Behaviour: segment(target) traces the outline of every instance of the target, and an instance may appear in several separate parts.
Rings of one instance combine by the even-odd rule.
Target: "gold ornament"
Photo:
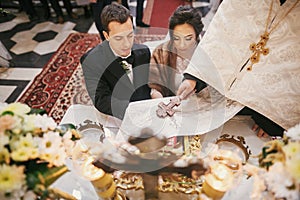
[[[297,0],[291,7],[283,16],[283,17],[278,20],[276,24],[272,24],[274,19],[271,19],[271,14],[273,10],[273,4],[274,0],[272,0],[271,3],[268,15],[266,22],[264,33],[260,36],[261,38],[259,42],[250,44],[249,48],[253,53],[250,59],[251,64],[247,68],[248,71],[251,71],[254,64],[259,62],[261,54],[266,55],[270,54],[269,53],[269,48],[267,48],[265,47],[269,39],[270,34],[273,32],[282,21],[293,9],[298,4],[300,0]],[[270,26],[273,25],[272,27]]]

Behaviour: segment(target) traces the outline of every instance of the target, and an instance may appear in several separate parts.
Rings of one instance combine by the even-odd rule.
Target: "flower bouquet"
[[[259,156],[259,168],[250,167],[248,170],[253,175],[254,179],[252,197],[252,199],[280,199],[299,200],[300,196],[300,124],[299,124],[285,132],[283,139],[279,140],[273,140],[266,143],[262,149],[262,152]]]
[[[56,180],[65,173],[68,169],[65,164],[65,160],[71,153],[77,139],[79,139],[79,135],[74,126],[57,126],[53,119],[44,114],[42,115],[33,112],[34,110],[24,104],[18,103],[13,103],[9,104],[0,104],[0,200],[11,199],[55,199],[62,196],[68,199],[68,195],[56,189],[51,189],[49,186]]]

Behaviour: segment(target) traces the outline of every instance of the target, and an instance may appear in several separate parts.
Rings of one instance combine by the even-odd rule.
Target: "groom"
[[[101,13],[101,19],[104,31],[103,34],[106,40],[88,52],[81,58],[81,62],[86,85],[86,87],[95,107],[101,112],[118,118],[122,120],[129,102],[141,100],[150,99],[150,89],[147,84],[148,79],[150,56],[150,51],[147,46],[140,44],[133,44],[134,36],[132,18],[128,9],[117,3],[113,2],[112,4],[106,6]]]

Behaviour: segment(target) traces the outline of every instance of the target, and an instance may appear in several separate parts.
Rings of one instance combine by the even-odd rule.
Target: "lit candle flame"
[[[86,161],[83,163],[82,168],[82,172],[84,176],[90,180],[96,180],[102,178],[105,174],[105,173],[102,169],[98,168],[97,167],[93,165],[94,159],[93,157],[88,157]]]

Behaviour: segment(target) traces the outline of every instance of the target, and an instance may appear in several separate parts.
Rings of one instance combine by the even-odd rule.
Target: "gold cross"
[[[257,44],[253,43],[251,44],[249,48],[253,53],[251,57],[250,56],[251,65],[246,69],[251,72],[253,64],[259,62],[260,58],[260,54],[267,55],[269,52],[269,48],[265,48],[266,44],[269,39],[269,33],[267,32],[265,32],[261,37],[260,41]]]

